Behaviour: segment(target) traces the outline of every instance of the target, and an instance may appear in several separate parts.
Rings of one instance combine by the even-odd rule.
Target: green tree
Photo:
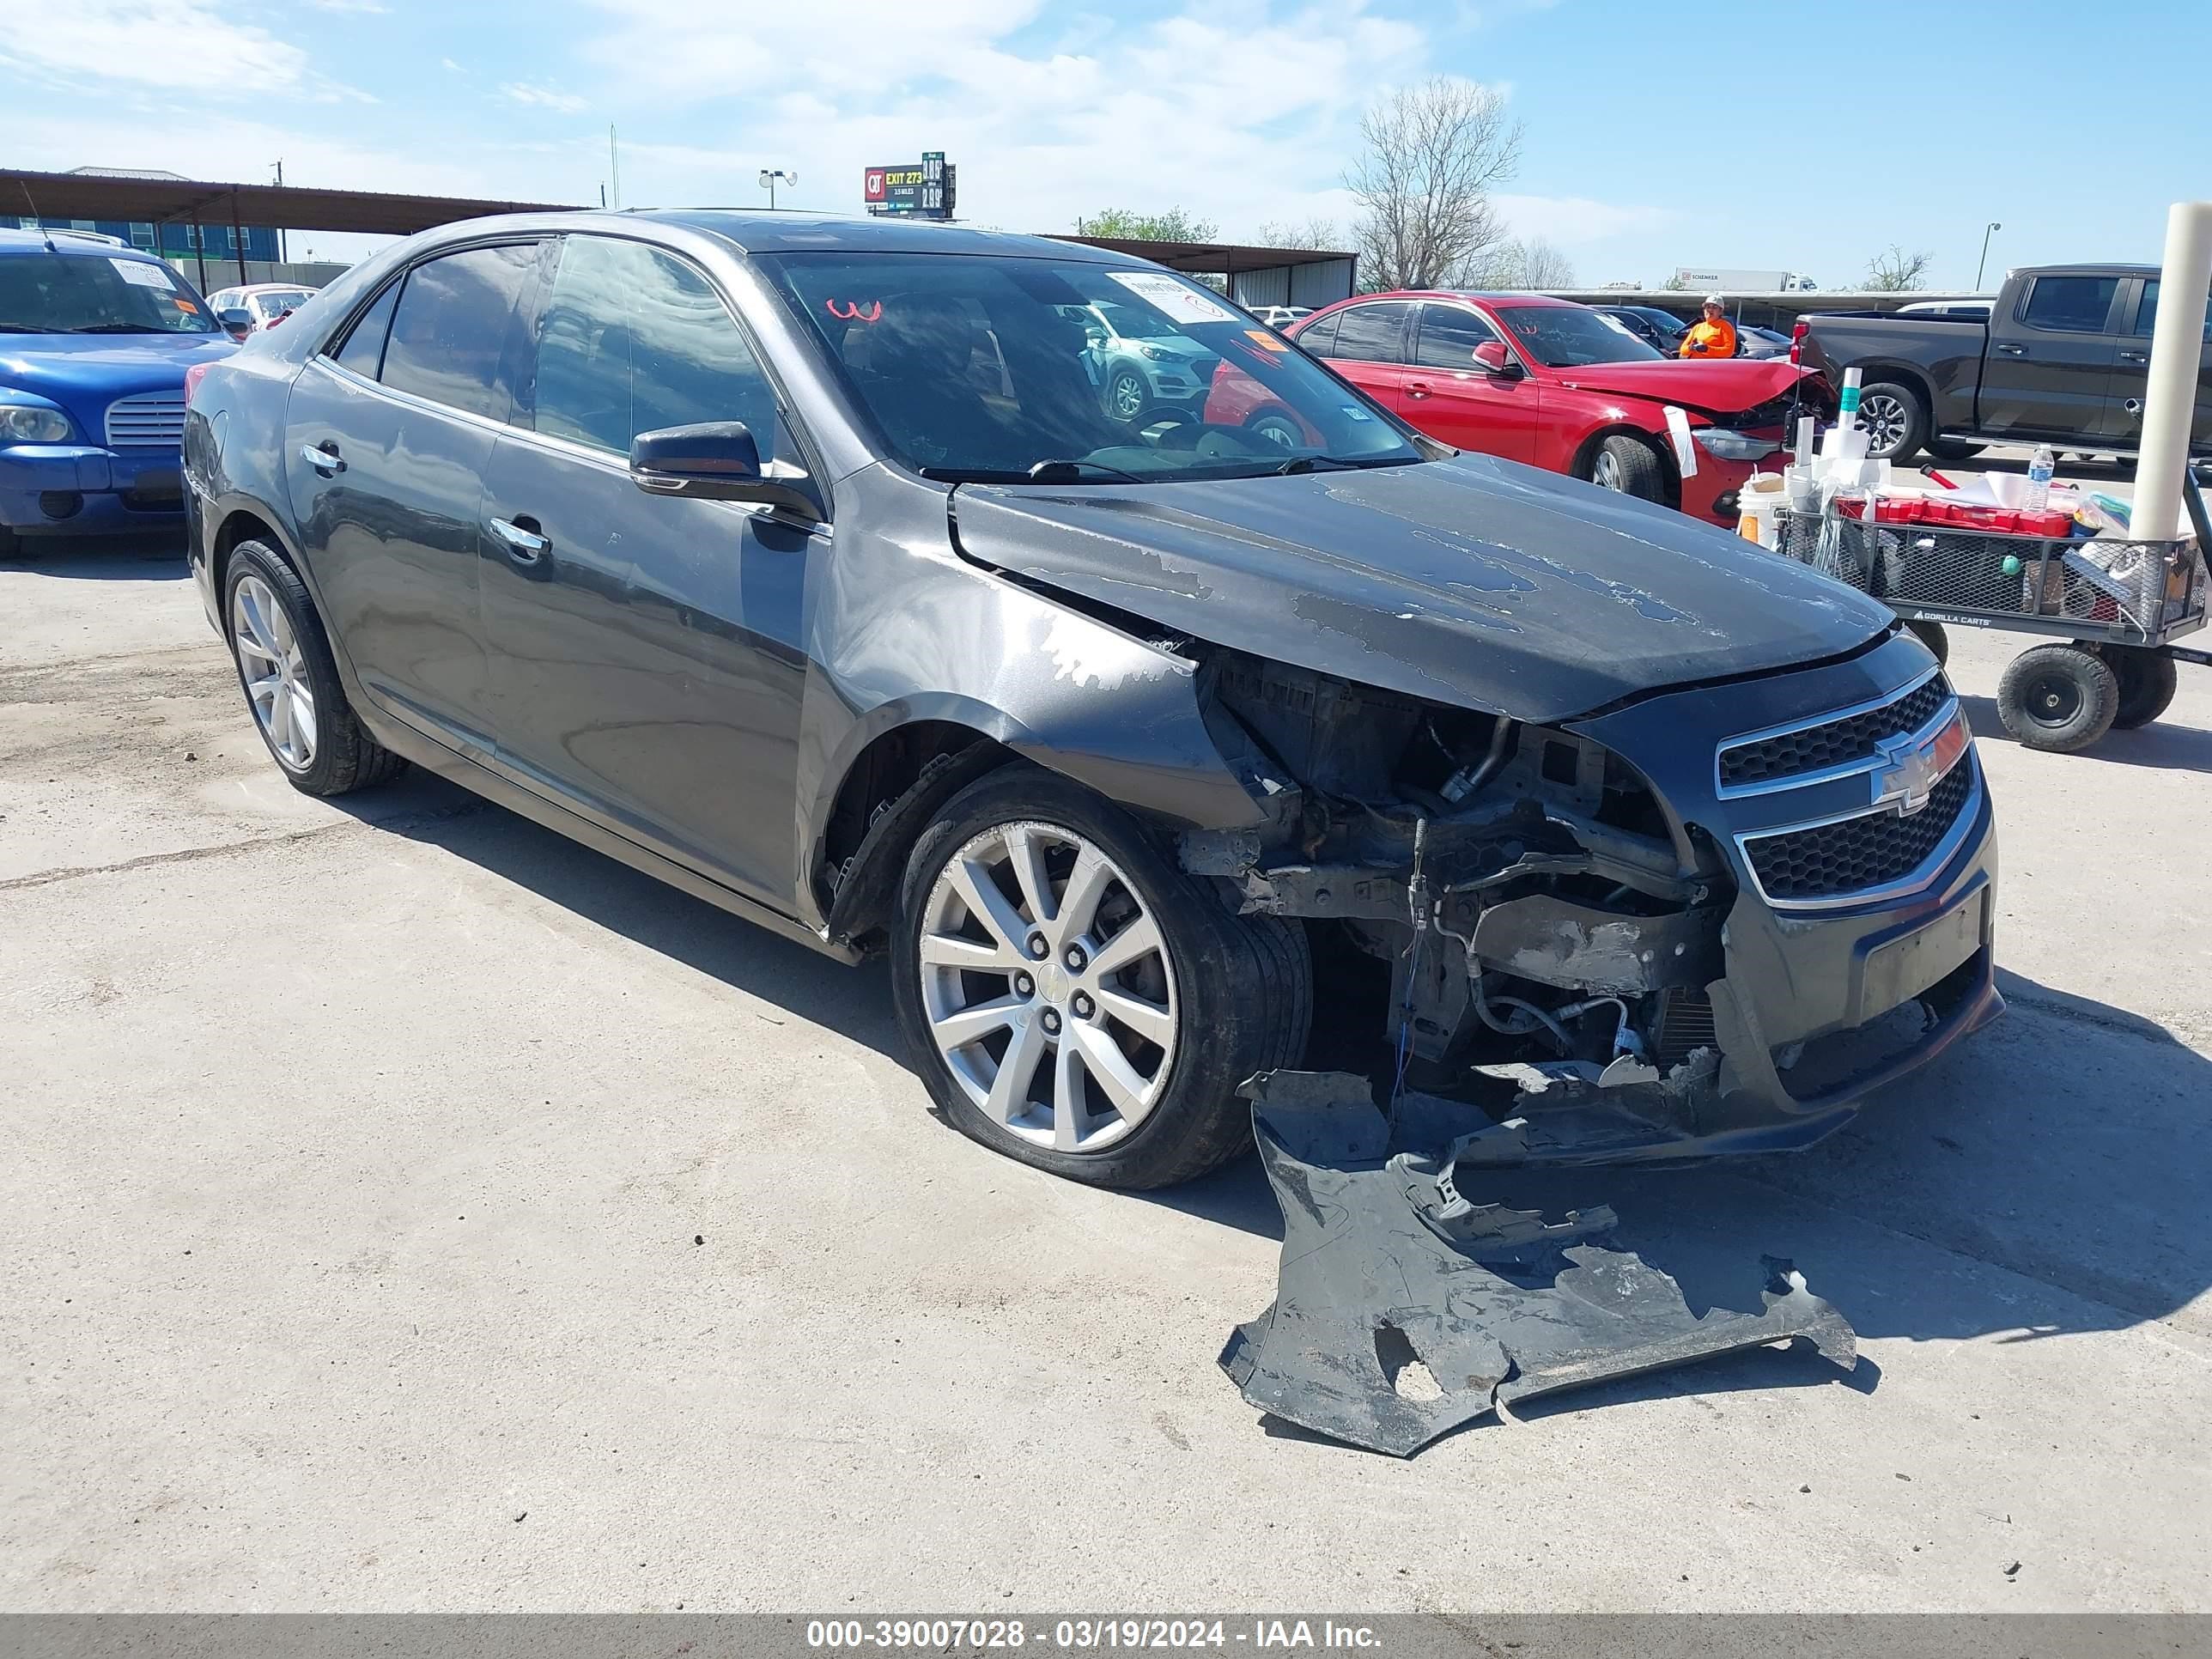
[[[1158,214],[1144,214],[1126,209],[1109,209],[1075,220],[1075,233],[1079,235],[1111,239],[1203,243],[1213,240],[1218,227],[1176,206]]]

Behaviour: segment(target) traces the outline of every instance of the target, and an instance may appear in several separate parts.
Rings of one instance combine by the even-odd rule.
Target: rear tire
[[[1180,870],[1129,814],[1066,779],[1023,763],[993,771],[957,794],[915,842],[902,885],[890,963],[895,1003],[915,1068],[949,1123],[982,1145],[1057,1176],[1122,1191],[1160,1187],[1196,1177],[1236,1156],[1249,1143],[1249,1109],[1234,1092],[1249,1075],[1298,1062],[1311,1024],[1311,962],[1304,927],[1292,921],[1236,915],[1212,885]],[[1143,928],[1152,941],[1132,954],[1115,948]],[[1086,859],[1104,875],[1079,882]],[[1078,1102],[1072,1115],[1061,1109],[1071,1089]],[[1099,974],[1110,952],[1126,960]]]
[[[1606,438],[1593,453],[1588,465],[1587,481],[1603,488],[1662,505],[1666,500],[1664,473],[1658,455],[1649,445],[1635,438],[1618,434]]]
[[[1935,657],[1940,665],[1948,665],[1948,641],[1947,631],[1940,623],[1923,620],[1911,620],[1905,623],[1906,629],[1914,634]]]
[[[1968,441],[1932,438],[1925,441],[1923,447],[1929,455],[1937,460],[1956,464],[1971,459],[1982,454],[1989,446]]]
[[[323,628],[304,584],[279,553],[264,543],[248,539],[233,549],[225,572],[222,614],[240,680],[261,738],[290,783],[304,793],[327,798],[386,781],[404,769],[405,762],[375,742],[360,725],[347,699]]]
[[[18,554],[21,543],[21,538],[14,530],[5,526],[0,526],[0,560],[12,559]]]
[[[2116,670],[2119,684],[2118,708],[2112,725],[2118,729],[2134,730],[2152,723],[2167,709],[2178,690],[2177,664],[2166,649],[2111,645],[2102,653]]]
[[[1891,382],[1875,382],[1862,388],[1858,421],[1869,434],[1869,459],[1903,462],[1922,447],[1929,432],[1929,416],[1918,392],[1905,385]]]
[[[2025,747],[2051,752],[2075,752],[2099,740],[2112,728],[2119,708],[2121,684],[2112,665],[2094,652],[2073,645],[2048,645],[2032,648],[2011,662],[2002,677],[1997,695],[1998,713],[2006,730]]]

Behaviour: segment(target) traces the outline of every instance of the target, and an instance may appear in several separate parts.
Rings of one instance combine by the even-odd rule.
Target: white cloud
[[[588,107],[587,100],[580,95],[564,93],[548,88],[521,82],[507,82],[499,87],[500,94],[510,101],[520,105],[545,107],[562,113],[577,113]]]
[[[255,25],[231,21],[216,6],[184,0],[81,0],[64,6],[41,0],[0,0],[0,38],[12,58],[33,70],[67,82],[118,79],[171,88],[226,87],[240,94],[296,89],[307,77],[307,54]]]
[[[962,216],[1012,229],[1071,230],[1075,216],[1113,205],[1155,210],[1177,204],[1248,238],[1263,220],[1307,217],[1335,187],[1353,147],[1358,113],[1379,86],[1422,72],[1425,46],[1417,26],[1374,15],[1362,0],[1226,0],[1117,27],[1098,15],[1058,15],[1036,46],[1024,32],[1042,15],[1037,0],[941,0],[919,30],[904,0],[818,0],[804,28],[767,37],[703,8],[684,14],[648,0],[598,0],[613,21],[609,35],[583,43],[580,56],[614,78],[602,100],[652,106],[662,132],[684,108],[710,110],[728,148],[705,153],[624,147],[624,200],[702,200],[762,165],[796,166],[804,181],[794,204],[856,212],[863,167],[942,149],[958,167]],[[769,77],[805,91],[760,101],[743,91]]]
[[[445,57],[441,59],[441,67],[449,71],[455,72],[463,72],[463,66],[451,57]]]

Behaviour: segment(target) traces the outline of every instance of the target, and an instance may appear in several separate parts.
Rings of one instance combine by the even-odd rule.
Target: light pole
[[[759,172],[758,179],[760,186],[768,191],[769,196],[769,206],[772,210],[775,208],[775,191],[778,181],[788,186],[795,187],[798,181],[795,172],[781,169],[763,169]]]
[[[2003,227],[2000,222],[1990,222],[1986,225],[1980,260],[1978,264],[1976,287],[1977,293],[1981,289],[1990,240],[1992,234]]]

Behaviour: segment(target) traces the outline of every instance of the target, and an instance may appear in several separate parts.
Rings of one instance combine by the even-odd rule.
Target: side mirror
[[[1474,349],[1473,357],[1477,367],[1488,374],[1510,377],[1517,376],[1520,371],[1503,343],[1493,340],[1483,342]]]
[[[640,434],[634,438],[629,467],[635,484],[650,493],[705,499],[761,503],[811,520],[821,517],[820,506],[801,485],[807,477],[802,471],[778,462],[762,463],[752,434],[741,421],[685,425]]]
[[[231,308],[217,313],[217,322],[234,341],[243,341],[252,331],[255,325],[253,315],[244,308]]]

